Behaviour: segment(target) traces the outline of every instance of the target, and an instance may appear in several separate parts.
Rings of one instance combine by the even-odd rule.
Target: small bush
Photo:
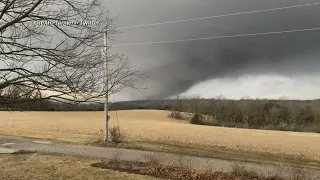
[[[119,166],[121,163],[121,154],[119,149],[117,149],[113,152],[111,160],[108,162],[115,164],[113,165]]]
[[[169,115],[169,117],[174,119],[181,120],[183,119],[182,113],[178,111],[172,111]]]
[[[273,176],[267,177],[262,173],[256,172],[258,171],[250,170],[246,168],[247,162],[240,162],[234,161],[231,167],[232,167],[232,169],[231,174],[237,177],[237,180],[247,180],[251,179],[260,180],[282,180],[284,179],[277,176]]]
[[[231,167],[232,169],[232,174],[237,175],[235,176],[239,176],[247,173],[248,171],[246,169],[246,164],[248,163],[244,162],[240,162],[234,161]]]
[[[309,171],[306,169],[300,166],[293,166],[291,170],[292,176],[292,180],[310,180],[312,179]]]
[[[120,132],[120,128],[116,127],[111,127],[113,128],[109,129],[109,132],[111,137],[111,141],[114,143],[120,143],[122,142],[124,137],[123,136]]]
[[[191,119],[190,123],[193,124],[199,125],[203,125],[204,116],[199,114],[194,114],[192,118]]]
[[[157,152],[147,152],[143,154],[141,158],[145,160],[148,164],[153,166],[161,164],[160,163],[160,154]]]
[[[294,180],[311,180],[311,174],[310,169],[308,169],[304,167],[302,162],[305,157],[302,155],[298,155],[293,157],[294,162],[291,167],[291,179]]]

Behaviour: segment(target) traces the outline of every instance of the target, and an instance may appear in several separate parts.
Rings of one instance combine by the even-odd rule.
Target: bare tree
[[[184,110],[184,104],[183,104],[186,99],[186,98],[180,95],[176,95],[173,99],[174,100],[172,105],[171,112],[169,116],[172,118],[177,119],[183,119],[182,111]]]
[[[202,125],[204,123],[205,117],[203,114],[204,112],[204,106],[202,104],[203,100],[200,95],[196,95],[189,97],[190,103],[190,112],[193,113],[192,117],[190,121],[193,124],[197,124]]]
[[[225,95],[222,94],[217,96],[213,99],[220,100],[227,100],[227,97],[226,99]]]
[[[108,39],[112,40],[117,31],[114,23],[115,19],[111,18],[99,0],[2,0],[0,3],[0,104],[10,104],[19,103],[25,101],[51,99],[64,102],[76,102],[99,101],[101,97],[107,93],[109,94],[118,92],[126,87],[131,87],[135,88],[133,80],[137,77],[141,77],[139,70],[132,66],[125,56],[116,53],[112,54],[109,49],[108,58],[110,66],[108,77],[109,79],[109,89],[106,89],[104,81],[105,74],[103,70],[103,59],[101,56],[101,48],[103,44],[103,33],[106,32]],[[14,92],[15,96],[9,95]]]
[[[248,95],[245,95],[241,96],[240,100],[250,100],[252,98]]]
[[[188,112],[195,113],[201,113],[199,112],[203,109],[200,109],[201,100],[201,96],[197,94],[195,95],[188,96],[188,98],[184,98],[188,100]]]

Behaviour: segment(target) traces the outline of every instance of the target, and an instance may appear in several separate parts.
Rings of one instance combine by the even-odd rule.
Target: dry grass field
[[[168,112],[155,110],[133,110],[129,111],[118,111],[118,118],[121,130],[126,136],[126,140],[166,141],[172,141],[196,145],[211,146],[219,146],[236,149],[259,151],[286,154],[303,154],[309,157],[320,159],[320,134],[273,131],[223,128],[221,127],[199,126],[190,124],[185,121],[174,120],[167,118]],[[85,142],[92,141],[103,138],[103,132],[101,132],[104,126],[104,116],[103,112],[0,112],[0,134],[5,134],[35,137],[47,138],[77,142]],[[115,112],[111,112],[111,126],[116,125],[117,120]]]
[[[82,179],[101,180],[109,179],[116,180],[121,180],[125,179],[132,180],[150,180],[157,179],[152,177],[125,173],[110,170],[106,170],[92,167],[90,165],[97,162],[98,160],[90,158],[77,157],[54,155],[43,155],[39,154],[35,156],[33,155],[0,155],[0,180],[8,180],[17,179],[21,180],[42,179],[50,180],[67,179],[73,179],[84,180]]]

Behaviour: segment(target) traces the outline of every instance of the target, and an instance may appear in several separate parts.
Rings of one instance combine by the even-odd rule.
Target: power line
[[[118,29],[126,29],[143,27],[154,26],[160,25],[177,23],[193,21],[197,20],[201,20],[208,19],[224,17],[240,15],[256,13],[272,11],[288,9],[303,7],[309,6],[320,5],[320,2],[315,2],[317,3],[313,3],[296,5],[282,7],[274,8],[259,10],[243,12],[226,14],[220,15],[211,16],[196,18],[181,20],[171,21],[156,23],[147,24],[130,26],[115,28]]]
[[[245,37],[250,36],[269,35],[277,34],[292,33],[303,32],[312,31],[316,31],[320,30],[320,27],[316,27],[318,28],[302,29],[290,30],[282,31],[264,32],[258,33],[254,33],[240,34],[232,35],[218,36],[199,38],[190,39],[174,40],[162,41],[144,42],[139,43],[123,44],[119,44],[111,45],[112,47],[127,46],[146,45],[158,44],[171,43],[179,42],[196,41],[202,40],[221,39],[228,38]]]

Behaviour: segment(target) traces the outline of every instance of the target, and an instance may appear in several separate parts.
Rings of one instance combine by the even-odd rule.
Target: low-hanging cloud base
[[[318,78],[320,74],[320,55],[319,51],[320,43],[320,31],[282,34],[195,41],[144,46],[136,46],[120,47],[116,49],[128,55],[132,62],[142,67],[148,77],[138,83],[148,89],[143,91],[124,91],[120,96],[125,99],[161,99],[184,93],[199,94],[203,97],[213,97],[218,94],[223,94],[227,97],[236,99],[244,95],[262,98],[273,98],[277,96],[286,96],[293,99],[315,99],[319,98],[317,90],[320,90]],[[133,43],[138,42],[158,41],[228,35],[293,30],[320,27],[320,5],[300,8],[214,19],[146,28],[126,30],[117,38],[117,42]],[[135,16],[136,22],[120,22],[124,24],[139,24],[166,21],[176,19],[181,19],[223,14],[302,4],[316,2],[311,0],[301,1],[297,0],[285,1],[271,0],[267,1],[245,0],[241,1],[235,0],[199,1],[193,0],[157,1],[157,7],[149,6],[152,2],[144,0],[139,0],[137,9],[121,6],[118,10],[123,13],[120,17],[124,19]],[[179,3],[184,8],[179,8]],[[148,8],[143,10],[143,6]]]

